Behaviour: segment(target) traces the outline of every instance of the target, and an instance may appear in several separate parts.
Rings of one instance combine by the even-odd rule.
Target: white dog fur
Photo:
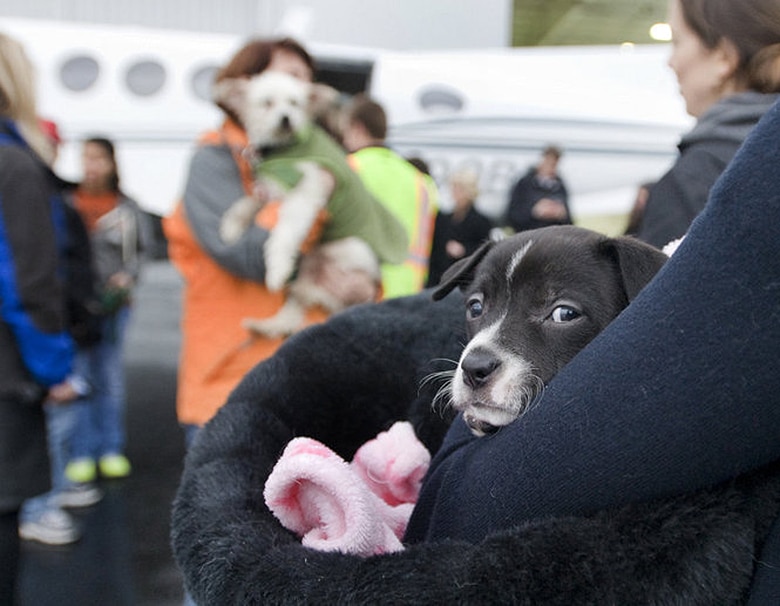
[[[244,125],[253,150],[270,149],[290,143],[298,132],[310,123],[312,85],[278,72],[267,72],[249,79],[233,79],[220,82],[215,88],[215,96],[239,115]],[[296,269],[300,248],[318,215],[326,205],[334,189],[335,182],[330,172],[315,162],[303,160],[295,164],[303,177],[292,190],[266,178],[261,185],[267,190],[267,198],[282,200],[278,221],[265,244],[266,286],[272,291],[281,291]],[[312,253],[317,259],[316,263],[301,259],[298,277],[290,287],[285,305],[279,313],[268,319],[245,319],[244,325],[252,331],[271,337],[288,335],[301,327],[306,306],[321,305],[333,314],[347,305],[315,283],[313,273],[318,262],[336,263],[345,271],[365,271],[377,284],[380,278],[378,260],[369,246],[360,238],[346,238],[319,245]],[[224,242],[232,243],[238,240],[252,223],[261,205],[256,197],[246,196],[235,202],[222,217],[220,235]],[[319,96],[328,89],[318,88]]]

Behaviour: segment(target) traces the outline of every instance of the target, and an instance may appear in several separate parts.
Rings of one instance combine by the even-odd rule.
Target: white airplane
[[[691,125],[666,62],[666,46],[568,47],[430,52],[394,51],[306,43],[320,66],[320,79],[350,94],[364,89],[387,109],[390,126],[389,144],[403,155],[422,157],[442,189],[442,207],[448,208],[447,179],[451,172],[467,165],[479,171],[482,191],[477,206],[494,218],[503,214],[510,185],[536,160],[543,147],[552,142],[564,148],[561,171],[570,189],[572,211],[579,224],[594,223],[614,231],[631,206],[638,184],[658,178],[675,158],[677,139]],[[7,18],[2,17],[0,28],[23,42],[38,71],[40,114],[57,123],[65,140],[56,169],[66,178],[80,178],[80,141],[87,136],[100,133],[116,141],[124,189],[152,213],[164,216],[181,194],[189,156],[198,133],[220,123],[220,113],[209,101],[210,83],[216,70],[245,40],[238,36]]]

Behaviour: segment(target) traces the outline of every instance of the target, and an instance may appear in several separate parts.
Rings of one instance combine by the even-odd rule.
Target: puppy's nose
[[[473,389],[478,388],[486,383],[493,372],[501,366],[501,361],[494,355],[487,351],[480,349],[475,349],[467,354],[465,358],[461,361],[461,368],[463,372],[463,379],[466,384]]]
[[[291,121],[289,116],[287,115],[283,115],[280,121],[280,125],[282,129],[289,130],[291,127]]]

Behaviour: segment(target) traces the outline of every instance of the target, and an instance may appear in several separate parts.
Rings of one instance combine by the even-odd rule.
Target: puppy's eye
[[[483,302],[481,297],[475,297],[470,298],[467,302],[467,315],[469,319],[474,319],[479,317],[483,314],[484,310]]]
[[[572,307],[564,305],[560,305],[554,309],[550,317],[554,323],[559,323],[570,322],[580,317],[581,313]]]

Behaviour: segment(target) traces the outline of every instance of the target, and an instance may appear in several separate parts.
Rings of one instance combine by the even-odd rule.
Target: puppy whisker
[[[545,382],[537,375],[532,375],[528,377],[529,383],[523,385],[520,397],[521,406],[520,407],[517,414],[518,417],[524,414],[537,404],[539,400],[540,400],[545,388]]]
[[[441,404],[441,411],[451,406],[452,398],[451,386],[456,372],[456,368],[447,370],[435,371],[425,376],[421,382],[421,387],[431,384],[441,382],[432,399],[431,404],[431,409],[436,410]],[[458,362],[449,361],[456,366]]]

